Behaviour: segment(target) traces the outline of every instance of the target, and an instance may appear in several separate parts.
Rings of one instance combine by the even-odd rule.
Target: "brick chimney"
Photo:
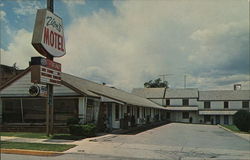
[[[241,90],[241,84],[234,84],[234,90]]]

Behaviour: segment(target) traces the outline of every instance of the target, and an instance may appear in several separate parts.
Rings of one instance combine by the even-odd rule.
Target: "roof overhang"
[[[198,107],[166,107],[166,110],[173,111],[198,111]]]
[[[233,115],[238,111],[231,111],[233,110],[229,111],[224,111],[216,110],[218,111],[214,110],[212,111],[199,111],[199,115]]]

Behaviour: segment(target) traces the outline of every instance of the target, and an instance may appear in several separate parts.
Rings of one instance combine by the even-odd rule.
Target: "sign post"
[[[53,84],[49,84],[48,82],[47,86],[48,90],[47,107],[46,106],[47,110],[46,113],[50,115],[49,117],[47,114],[48,119],[46,119],[47,124],[46,129],[46,131],[48,137],[50,133],[51,134],[53,135],[54,132],[53,131],[54,116],[54,112],[53,97]],[[53,13],[54,11],[53,0],[47,0],[47,9]],[[52,61],[53,61],[53,56],[47,56],[48,59]],[[50,123],[49,121],[50,118]]]
[[[33,33],[32,42],[33,47],[42,55],[46,57],[47,59],[40,57],[32,57],[33,59],[30,63],[35,63],[39,62],[41,64],[32,64],[32,70],[31,75],[33,83],[37,83],[46,84],[48,93],[46,111],[46,130],[47,136],[53,133],[54,116],[53,95],[53,85],[59,85],[61,80],[61,64],[53,61],[53,57],[60,57],[66,54],[65,45],[64,32],[62,19],[58,16],[53,13],[54,11],[53,0],[47,0],[47,9],[38,9],[36,17],[35,25]]]

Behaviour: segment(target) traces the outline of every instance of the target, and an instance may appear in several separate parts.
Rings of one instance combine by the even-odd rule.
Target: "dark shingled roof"
[[[215,90],[213,91],[199,91],[199,100],[205,101],[206,100],[250,100],[250,90]]]

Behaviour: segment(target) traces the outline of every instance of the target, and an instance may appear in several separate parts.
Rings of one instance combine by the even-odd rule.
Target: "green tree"
[[[158,79],[152,80],[149,81],[144,83],[144,87],[147,88],[163,88],[164,87],[169,88],[168,83],[168,81],[162,81],[159,77]]]
[[[240,128],[238,129],[242,131],[249,132],[250,130],[250,112],[246,110],[239,110],[238,112],[234,114],[233,119],[233,123],[238,127],[236,128]]]

